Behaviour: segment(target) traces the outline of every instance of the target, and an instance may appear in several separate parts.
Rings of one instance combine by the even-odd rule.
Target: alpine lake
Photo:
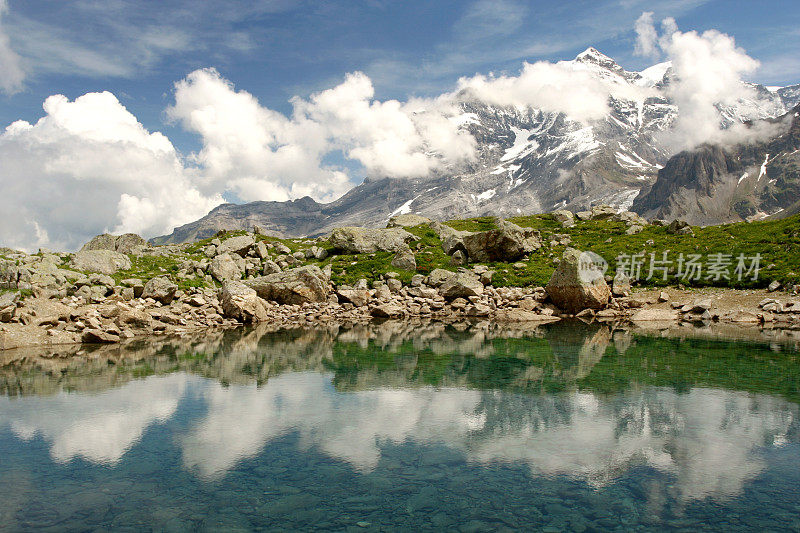
[[[0,352],[0,531],[417,531],[800,531],[800,332],[743,336],[700,330],[640,331],[575,321],[535,326],[390,322],[271,331],[269,327],[210,332],[198,337],[141,339],[121,346],[70,346]]]

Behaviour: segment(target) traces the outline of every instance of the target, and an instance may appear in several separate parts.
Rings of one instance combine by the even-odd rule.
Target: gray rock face
[[[612,287],[612,295],[620,297],[628,296],[631,291],[631,284],[629,276],[625,273],[621,271],[618,271],[613,280]]]
[[[611,292],[601,273],[595,276],[587,272],[587,265],[581,265],[581,252],[573,248],[566,248],[561,261],[553,273],[546,287],[546,292],[556,306],[569,313],[576,313],[585,309],[602,309],[607,305],[611,296]]]
[[[210,274],[217,280],[221,282],[237,280],[240,280],[243,272],[240,266],[229,253],[224,254],[218,255],[213,258],[209,267]]]
[[[463,240],[466,236],[472,235],[472,232],[455,230],[455,229],[447,225],[436,222],[432,222],[431,227],[438,235],[442,242],[443,251],[448,255],[453,255],[455,252],[460,250],[466,252]]]
[[[255,323],[264,321],[268,319],[268,311],[265,303],[257,294],[255,290],[238,281],[227,281],[223,283],[220,301],[224,316],[238,320],[247,323]]]
[[[446,279],[439,287],[439,294],[447,299],[464,298],[468,298],[471,296],[479,296],[483,294],[484,290],[484,286],[475,274],[463,273],[456,273]]]
[[[165,305],[169,305],[173,300],[178,288],[176,284],[171,281],[167,276],[161,276],[150,279],[144,286],[141,298],[151,298]]]
[[[217,254],[234,253],[242,257],[246,256],[249,250],[255,243],[254,238],[250,235],[244,235],[232,237],[222,242],[217,248]]]
[[[574,225],[575,221],[574,214],[570,211],[561,209],[563,210],[554,210],[551,214],[556,221],[560,223],[564,227],[570,227]]]
[[[800,159],[800,106],[796,106],[780,119],[760,124],[772,128],[775,133],[769,138],[762,138],[735,145],[704,144],[672,156],[659,171],[656,182],[634,200],[632,209],[650,218],[685,220],[693,225],[705,225],[759,219],[769,215],[784,217],[800,212],[800,175],[797,171]]]
[[[396,252],[407,247],[407,243],[411,242],[415,239],[414,235],[400,228],[373,229],[357,227],[336,228],[332,233],[329,240],[331,245],[336,249],[346,253],[354,254],[361,253],[372,253],[380,251]]]
[[[282,270],[278,264],[271,260],[266,260],[264,263],[262,272],[264,276],[272,274],[281,272]]]
[[[412,271],[416,271],[416,259],[414,253],[407,247],[399,251],[394,257],[391,262],[391,266],[403,270]]]
[[[323,302],[327,300],[329,293],[329,280],[317,266],[305,266],[244,281],[245,285],[255,290],[258,296],[266,300],[274,301],[283,304],[300,304],[312,302]]]
[[[341,287],[336,290],[336,293],[339,298],[340,302],[348,302],[352,304],[356,307],[363,307],[369,302],[370,296],[370,292],[365,289],[349,288],[345,287]]]
[[[131,263],[129,258],[121,253],[109,250],[81,250],[74,255],[70,263],[73,268],[84,271],[93,272],[97,272],[109,275],[116,273],[119,270],[126,270],[131,268]]]
[[[81,248],[82,251],[95,250],[105,250],[116,251],[125,254],[130,254],[143,247],[147,248],[148,244],[141,236],[132,233],[128,233],[119,236],[115,236],[110,234],[104,234],[96,236]]]
[[[415,214],[404,214],[391,217],[387,225],[387,228],[398,227],[412,227],[424,224],[428,224],[432,222],[431,218]]]
[[[12,293],[7,293],[0,294],[0,322],[8,322],[12,319],[17,306],[16,303],[18,300],[20,295],[16,292]]]
[[[471,234],[463,237],[463,243],[469,260],[477,262],[512,261],[519,259],[530,252],[542,246],[537,231],[524,229],[517,225],[501,219],[497,221],[498,228],[491,230]]]

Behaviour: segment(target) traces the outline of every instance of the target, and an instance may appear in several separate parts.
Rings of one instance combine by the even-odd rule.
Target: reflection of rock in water
[[[566,380],[576,380],[586,377],[591,371],[594,366],[604,355],[611,340],[611,330],[607,325],[595,323],[588,324],[581,321],[565,321],[548,325],[544,336],[549,343],[558,365]]]
[[[665,383],[658,377],[666,375],[670,385],[687,388],[696,383],[758,391],[780,384],[780,394],[795,394],[793,358],[776,353],[767,346],[753,345],[773,366],[780,379],[767,382],[751,376],[744,359],[729,357],[731,363],[742,368],[725,374],[703,355],[704,347],[693,349],[692,344],[666,338],[638,336],[623,330],[611,331],[607,325],[563,321],[542,326],[519,324],[502,325],[483,320],[459,324],[414,320],[278,330],[268,324],[225,331],[219,330],[177,338],[157,337],[120,345],[88,347],[74,346],[12,351],[0,353],[0,395],[53,394],[63,390],[80,391],[102,391],[145,376],[183,371],[230,384],[261,384],[288,371],[321,371],[334,373],[334,385],[341,390],[360,390],[387,387],[419,387],[429,385],[537,392],[584,389],[611,391],[623,388],[631,381]],[[680,354],[683,366],[678,373],[674,364],[662,364],[664,353]],[[734,354],[736,347],[719,342],[715,357]],[[611,357],[598,366],[610,348],[627,357]]]

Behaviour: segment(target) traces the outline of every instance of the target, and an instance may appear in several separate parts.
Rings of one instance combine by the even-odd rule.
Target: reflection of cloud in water
[[[187,384],[186,375],[173,374],[165,377],[156,377],[129,383],[122,387],[96,394],[77,394],[61,393],[51,397],[33,397],[17,400],[0,397],[0,426],[9,425],[13,433],[20,439],[30,440],[40,435],[51,444],[50,453],[55,461],[67,462],[79,456],[96,463],[116,463],[136,443],[151,424],[168,420],[175,412]]]
[[[335,391],[329,375],[312,372],[282,374],[259,387],[252,385],[222,386],[217,382],[179,373],[133,381],[119,388],[96,394],[58,394],[52,397],[0,398],[0,427],[8,426],[18,438],[29,440],[39,435],[50,444],[50,454],[61,463],[80,456],[95,463],[115,463],[138,441],[149,426],[172,418],[189,385],[207,405],[207,412],[178,440],[185,466],[207,480],[221,477],[241,460],[258,455],[270,441],[290,433],[298,434],[301,449],[314,449],[367,473],[379,467],[382,445],[390,443],[444,444],[474,463],[514,462],[527,464],[534,475],[567,475],[601,486],[637,466],[649,466],[671,476],[678,498],[729,497],[741,493],[743,486],[767,466],[759,447],[798,441],[798,406],[777,397],[699,388],[680,394],[670,389],[651,387],[606,396],[582,392],[536,395],[454,388],[381,388],[345,393]]]
[[[216,383],[210,383],[206,394],[208,414],[183,441],[184,463],[205,477],[221,475],[243,458],[255,456],[266,442],[293,431],[299,432],[301,447],[316,447],[330,456],[345,460],[364,472],[374,469],[380,458],[379,441],[401,442],[409,438],[450,443],[477,423],[472,413],[480,398],[479,391],[444,389],[382,389],[349,394],[336,393],[330,383],[330,376],[314,373],[302,374],[286,374],[273,379],[264,387],[251,386],[223,387]]]
[[[219,477],[243,458],[256,456],[267,442],[290,432],[298,432],[302,448],[313,447],[334,458],[348,462],[361,471],[371,471],[379,464],[381,443],[409,441],[422,444],[442,443],[462,453],[470,461],[485,463],[514,461],[527,463],[535,475],[572,475],[600,486],[637,465],[648,465],[674,477],[680,497],[688,499],[712,496],[722,498],[738,494],[746,482],[762,472],[765,462],[756,452],[759,447],[781,441],[798,422],[797,406],[778,398],[699,388],[683,394],[659,387],[607,397],[584,393],[538,396],[458,389],[380,389],[344,394],[336,393],[326,376],[310,373],[282,375],[261,388],[240,386],[226,388],[210,382],[205,394],[208,404],[208,415],[182,441],[185,466],[208,478]]]

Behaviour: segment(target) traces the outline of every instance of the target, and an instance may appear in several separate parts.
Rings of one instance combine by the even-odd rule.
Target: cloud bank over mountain
[[[410,98],[406,101],[376,99],[372,80],[362,72],[349,73],[337,86],[291,100],[291,114],[271,110],[210,67],[193,71],[174,85],[174,101],[166,110],[166,118],[199,137],[202,147],[195,153],[181,154],[162,133],[148,131],[110,92],[88,93],[72,101],[58,94],[44,101],[45,116],[34,123],[16,121],[0,134],[0,182],[3,187],[0,209],[6,215],[0,223],[0,243],[26,249],[45,247],[72,250],[99,232],[135,232],[149,237],[169,232],[175,226],[197,219],[225,199],[280,201],[309,196],[321,201],[332,201],[354,186],[360,175],[379,177],[422,177],[458,170],[476,159],[476,140],[463,126],[468,119],[459,105],[464,100],[565,114],[568,119],[587,124],[608,116],[610,98],[641,102],[663,90],[679,109],[678,119],[663,141],[674,150],[688,148],[702,142],[739,140],[755,131],[737,125],[721,129],[718,106],[759,98],[752,86],[741,81],[759,65],[727,35],[711,30],[701,33],[679,31],[673,19],[664,19],[661,32],[656,31],[652,14],[645,12],[635,25],[637,54],[670,59],[674,74],[666,88],[658,89],[651,83],[632,84],[598,71],[589,62],[575,61],[525,63],[517,75],[482,74],[461,78],[453,90],[432,98]],[[0,27],[0,65],[14,65],[15,58]],[[2,89],[15,90],[23,80],[10,68]]]

